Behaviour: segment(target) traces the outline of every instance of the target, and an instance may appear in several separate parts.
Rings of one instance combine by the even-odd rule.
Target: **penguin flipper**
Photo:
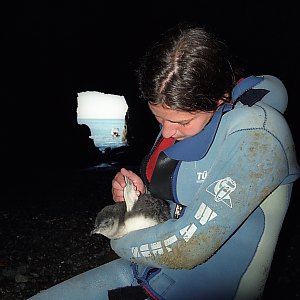
[[[133,182],[127,177],[125,176],[126,185],[124,189],[124,197],[126,205],[127,211],[127,212],[131,211],[134,205],[138,199]]]

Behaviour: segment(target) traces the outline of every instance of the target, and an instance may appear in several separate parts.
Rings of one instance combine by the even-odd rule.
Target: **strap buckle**
[[[183,211],[184,206],[180,204],[176,204],[175,210],[174,213],[174,217],[175,219],[179,219],[180,218]]]

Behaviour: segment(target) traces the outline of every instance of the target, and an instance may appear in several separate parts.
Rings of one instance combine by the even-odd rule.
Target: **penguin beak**
[[[99,228],[96,228],[90,232],[90,236],[91,235],[99,233]]]

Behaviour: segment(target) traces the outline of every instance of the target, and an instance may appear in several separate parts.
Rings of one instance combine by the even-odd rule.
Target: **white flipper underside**
[[[129,178],[125,176],[126,185],[124,189],[124,197],[126,204],[127,212],[131,211],[134,205],[138,199],[138,197],[135,190],[134,186],[132,182]]]

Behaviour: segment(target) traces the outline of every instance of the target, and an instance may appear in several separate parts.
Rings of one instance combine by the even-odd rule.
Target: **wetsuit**
[[[159,136],[152,151],[142,165],[141,174],[150,192],[169,201],[175,217],[157,226],[133,232],[120,239],[111,241],[111,246],[121,258],[70,279],[38,295],[32,299],[108,299],[107,291],[126,286],[142,286],[149,296],[158,299],[255,299],[262,294],[271,264],[279,233],[289,204],[293,183],[300,175],[300,170],[297,163],[294,144],[288,124],[282,115],[287,105],[287,92],[281,81],[274,76],[251,76],[240,81],[232,91],[232,103],[224,105],[217,110],[209,124],[197,135],[175,143],[157,153],[163,139]],[[148,167],[155,152],[155,163]]]

